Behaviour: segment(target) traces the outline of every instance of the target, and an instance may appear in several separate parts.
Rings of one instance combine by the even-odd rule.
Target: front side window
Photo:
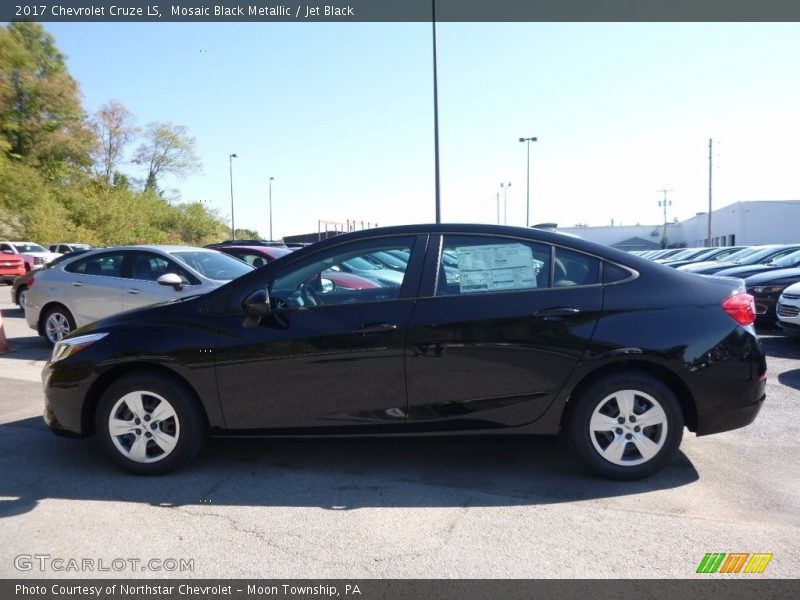
[[[544,244],[519,240],[486,236],[454,236],[445,236],[439,263],[436,291],[437,296],[476,294],[494,292],[530,290],[549,286],[551,255],[551,246]]]
[[[158,254],[141,252],[136,252],[131,254],[130,277],[133,279],[147,281],[157,281],[159,277],[165,274],[172,273],[176,274],[180,277],[184,284],[190,284],[195,285],[200,283],[197,279],[186,270],[173,262]]]
[[[87,275],[113,277],[122,277],[122,266],[124,257],[123,253],[104,253],[94,255],[81,259],[75,261],[66,266],[65,270],[72,273]]]
[[[298,265],[294,265],[287,271],[279,273],[272,285],[270,293],[277,303],[291,308],[393,300],[399,298],[408,263],[401,260],[391,261],[386,257],[395,254],[410,256],[414,241],[414,237],[402,237],[355,243],[333,249],[309,258]],[[387,264],[375,258],[382,257]],[[393,263],[392,267],[388,266],[389,261]]]

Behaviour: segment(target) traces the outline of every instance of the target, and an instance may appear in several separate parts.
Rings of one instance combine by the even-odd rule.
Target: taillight
[[[754,323],[756,319],[755,305],[753,296],[745,293],[739,293],[728,298],[722,303],[722,307],[735,321],[741,325],[750,325]]]

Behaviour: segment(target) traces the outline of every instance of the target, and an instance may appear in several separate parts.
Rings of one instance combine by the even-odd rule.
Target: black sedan
[[[757,320],[759,324],[772,325],[777,322],[776,308],[778,299],[785,288],[794,283],[800,282],[800,268],[786,268],[773,270],[752,275],[744,279],[747,292],[754,297]]]
[[[732,277],[745,278],[761,273],[790,268],[800,267],[800,251],[796,251],[780,258],[773,259],[764,264],[748,265],[743,265],[722,270],[717,272],[716,275]]]
[[[757,251],[742,258],[730,261],[722,261],[709,264],[691,264],[678,267],[679,270],[706,275],[715,274],[726,269],[748,265],[762,265],[774,260],[784,257],[800,250],[800,245],[772,245],[764,247]]]
[[[685,427],[701,436],[751,424],[765,399],[766,359],[753,328],[754,304],[739,280],[697,277],[598,244],[542,230],[482,225],[417,225],[370,230],[338,236],[290,254],[207,294],[113,316],[85,327],[58,343],[43,371],[46,423],[57,432],[98,436],[112,460],[137,474],[165,473],[186,463],[199,451],[207,435],[487,434],[565,434],[579,457],[599,475],[623,479],[641,478],[659,470],[676,456]],[[326,275],[331,266],[379,252],[399,252],[409,256],[400,286],[340,290]]]

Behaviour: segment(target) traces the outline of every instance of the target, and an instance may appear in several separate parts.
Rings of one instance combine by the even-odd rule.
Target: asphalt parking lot
[[[701,439],[687,432],[677,461],[656,476],[633,484],[594,479],[560,442],[524,439],[467,439],[212,440],[197,460],[173,476],[140,478],[122,473],[105,460],[94,441],[58,438],[46,430],[40,418],[43,402],[39,373],[49,350],[26,324],[22,312],[10,303],[9,287],[0,286],[0,309],[13,352],[0,358],[0,577],[158,577],[393,578],[490,577],[691,578],[706,552],[773,552],[765,577],[797,577],[800,563],[800,341],[769,331],[762,337],[769,356],[768,400],[755,423],[747,428]],[[95,571],[60,571],[52,567],[18,571],[18,556],[35,554],[57,559],[93,560]],[[161,561],[162,571],[130,567],[111,573],[96,570],[119,560]],[[194,561],[186,572],[163,572],[164,560]]]

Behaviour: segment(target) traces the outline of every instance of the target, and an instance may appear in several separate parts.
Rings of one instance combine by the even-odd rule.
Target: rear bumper
[[[766,386],[766,380],[762,380],[761,393],[755,402],[746,405],[723,409],[717,408],[712,411],[698,413],[698,421],[696,435],[701,436],[723,432],[745,427],[753,422],[761,409],[766,397],[764,390]]]

